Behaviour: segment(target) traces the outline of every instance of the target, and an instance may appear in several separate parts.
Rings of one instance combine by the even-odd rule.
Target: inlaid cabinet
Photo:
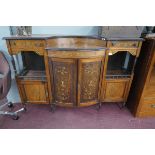
[[[143,40],[139,38],[124,39],[120,38],[106,39],[101,37],[89,36],[35,36],[19,36],[5,37],[7,44],[8,50],[13,59],[14,68],[16,73],[16,79],[21,99],[23,103],[31,103],[50,104],[51,106],[76,107],[83,107],[96,104],[100,105],[106,102],[121,102],[122,104],[126,103],[134,74],[134,69],[140,50]]]
[[[73,59],[53,58],[49,58],[49,64],[51,80],[51,86],[53,97],[53,102],[55,105],[66,106],[71,106],[71,107],[75,106],[79,106],[79,107],[91,105],[98,103],[99,103],[99,93],[101,81],[102,79],[101,74],[103,69],[104,57],[102,56],[103,57],[93,58],[83,58],[77,59],[71,58]]]

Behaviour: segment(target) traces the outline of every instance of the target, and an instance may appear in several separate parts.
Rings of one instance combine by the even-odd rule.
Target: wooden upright
[[[146,38],[144,42],[143,43],[139,59],[136,66],[135,70],[135,74],[134,78],[130,92],[129,98],[128,99],[127,106],[134,115],[139,117],[150,116],[155,116],[155,38]]]

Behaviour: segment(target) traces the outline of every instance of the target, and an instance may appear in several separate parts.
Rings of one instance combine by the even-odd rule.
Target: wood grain
[[[122,52],[127,51],[131,54],[137,57],[139,56],[142,40],[108,40],[108,41],[93,37],[52,37],[49,36],[45,37],[16,37],[9,39],[7,37],[7,45],[10,55],[17,54],[24,51],[26,52],[35,51],[39,56],[44,56],[45,70],[47,82],[43,82],[42,80],[23,80],[18,78],[18,75],[16,75],[17,83],[22,101],[22,102],[35,103],[48,103],[55,104],[60,106],[73,107],[80,107],[87,106],[95,104],[102,102],[126,102],[132,81],[133,75],[134,77],[134,72],[132,72],[131,77],[127,78],[114,80],[110,79],[108,80],[106,79],[108,58],[110,53],[113,55],[118,52]]]

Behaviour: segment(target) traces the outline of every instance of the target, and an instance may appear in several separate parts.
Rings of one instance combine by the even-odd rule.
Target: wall
[[[2,40],[3,37],[10,36],[10,33],[9,26],[0,26],[0,51],[2,51],[5,55],[10,64],[11,70],[14,70],[11,68],[13,68],[11,62],[11,58],[9,54],[7,49],[6,42],[5,40]],[[14,72],[12,71],[12,77],[14,77]]]
[[[4,38],[2,37],[9,36],[10,35],[9,26],[0,26],[0,51],[4,52],[4,53],[9,59],[8,49],[7,51],[6,41],[1,39]]]
[[[33,26],[32,29],[32,34],[44,34],[59,35],[98,35],[98,26]]]

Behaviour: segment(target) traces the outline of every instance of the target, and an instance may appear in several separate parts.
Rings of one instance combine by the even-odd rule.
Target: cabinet
[[[108,41],[107,46],[109,47],[109,51],[107,52],[105,66],[105,72],[104,77],[102,82],[101,99],[102,102],[121,102],[125,104],[127,100],[130,88],[134,74],[134,68],[140,51],[141,43],[136,41],[119,41],[111,40],[113,41]]]
[[[98,103],[111,102],[119,102],[126,103],[134,74],[134,68],[139,55],[142,42],[142,39],[138,38],[128,39],[108,39],[91,36],[19,36],[14,36],[10,37],[5,37],[10,55],[13,57],[16,75],[16,79],[20,95],[23,103],[35,103],[57,105],[67,107],[81,107],[93,105]]]
[[[51,88],[52,88],[53,99],[53,103],[57,105],[64,106],[71,106],[69,107],[77,106],[81,107],[82,106],[86,106],[95,104],[99,102],[99,88],[101,81],[101,74],[103,66],[104,57],[100,57],[98,58],[93,58],[77,59],[71,58],[73,59],[53,58],[49,58],[49,63],[50,73],[52,84]]]
[[[49,103],[49,96],[47,84],[47,79],[45,71],[44,59],[43,56],[41,56],[37,54],[34,52],[22,52],[21,55],[21,61],[22,65],[18,66],[18,68],[16,79],[18,86],[22,102],[25,103],[36,103],[45,104]],[[17,59],[15,60],[18,60],[16,63],[19,63],[20,59],[19,61],[19,57],[17,57]],[[16,69],[17,67],[17,66],[15,67]],[[18,54],[16,55],[17,56],[18,56]]]
[[[136,116],[140,117],[151,116],[155,116],[155,38],[146,38],[146,39],[143,44],[139,60],[136,66],[136,70],[129,96],[128,100],[127,105],[131,112]]]

